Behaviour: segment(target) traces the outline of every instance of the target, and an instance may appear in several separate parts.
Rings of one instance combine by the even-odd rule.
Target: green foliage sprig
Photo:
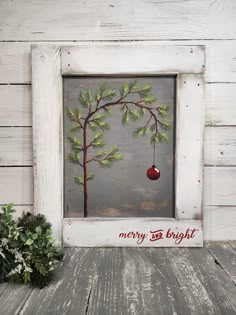
[[[61,249],[55,246],[52,234],[51,225],[48,223],[43,215],[34,215],[30,213],[25,213],[17,220],[13,219],[13,214],[15,211],[13,208],[13,204],[9,204],[1,208],[0,215],[0,281],[16,281],[31,284],[38,287],[43,287],[53,280],[55,270],[59,262],[63,257]]]

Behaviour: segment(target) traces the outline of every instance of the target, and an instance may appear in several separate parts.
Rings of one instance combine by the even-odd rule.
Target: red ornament
[[[155,167],[157,166],[153,165],[152,166],[152,167],[147,170],[147,177],[151,180],[155,180],[159,179],[160,175],[160,170]]]

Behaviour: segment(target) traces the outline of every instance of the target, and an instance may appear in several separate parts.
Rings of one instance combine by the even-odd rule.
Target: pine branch
[[[83,167],[82,163],[80,161],[80,154],[75,152],[72,152],[68,154],[68,159],[74,164],[78,164],[82,167]]]
[[[100,148],[102,147],[106,144],[105,141],[102,140],[103,136],[103,134],[98,132],[99,133],[96,133],[94,138],[89,144],[86,148],[88,149],[90,147],[96,148]]]
[[[84,186],[84,180],[83,176],[76,176],[74,177],[75,183],[78,183],[76,184],[80,185]]]
[[[96,155],[94,157],[87,161],[87,163],[89,163],[93,161],[98,162],[101,167],[110,167],[116,161],[118,161],[122,159],[122,156],[117,147],[113,146],[112,146],[110,150],[108,152],[106,151],[101,151]]]

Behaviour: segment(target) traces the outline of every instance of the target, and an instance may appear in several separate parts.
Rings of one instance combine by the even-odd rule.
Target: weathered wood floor
[[[204,248],[137,248],[82,248],[66,249],[64,260],[60,267],[56,282],[42,290],[30,288],[26,286],[18,286],[4,283],[0,285],[0,315],[14,314],[35,315],[55,314],[98,315],[160,315],[211,314],[215,315],[222,314],[230,315],[236,313],[236,241],[229,242],[212,242],[206,243]]]

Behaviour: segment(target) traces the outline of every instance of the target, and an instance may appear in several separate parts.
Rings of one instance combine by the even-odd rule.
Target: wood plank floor
[[[65,249],[65,256],[57,274],[56,282],[41,290],[28,287],[4,283],[0,285],[0,315],[16,314],[25,315],[67,314],[74,315],[183,315],[188,314],[205,315],[209,314],[216,315],[221,314],[230,315],[236,314],[236,241],[227,242],[207,242],[203,248],[77,248]]]

